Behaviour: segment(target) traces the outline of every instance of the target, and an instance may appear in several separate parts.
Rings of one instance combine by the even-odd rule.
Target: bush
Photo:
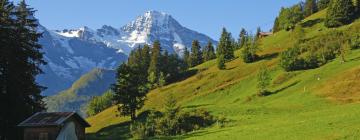
[[[130,125],[130,130],[131,136],[135,139],[146,139],[148,134],[147,133],[147,128],[144,123],[139,122],[135,122]]]
[[[325,26],[330,28],[337,27],[351,23],[354,17],[355,8],[354,8],[352,0],[332,0],[329,5],[329,6],[325,20]]]
[[[242,57],[244,62],[247,63],[256,62],[254,61],[258,60],[259,56],[256,53],[257,49],[258,49],[256,45],[257,44],[252,44],[254,45],[247,46],[246,45],[242,51]]]
[[[280,58],[280,66],[286,71],[290,71],[299,70],[304,68],[304,60],[300,58],[299,57],[301,53],[299,48],[297,47],[293,47],[295,48],[289,48],[285,51],[281,53]]]
[[[351,43],[351,49],[359,49],[360,47],[360,35],[356,35],[352,37],[350,41]]]
[[[218,121],[217,118],[213,117],[208,111],[202,109],[198,110],[194,110],[189,112],[180,112],[175,109],[174,112],[167,112],[167,111],[160,115],[157,115],[153,113],[149,113],[145,121],[137,121],[132,124],[130,128],[131,134],[135,139],[144,139],[149,137],[158,136],[171,136],[183,134],[196,130],[209,126],[210,126],[216,122],[220,123],[223,125],[225,121],[225,117]]]

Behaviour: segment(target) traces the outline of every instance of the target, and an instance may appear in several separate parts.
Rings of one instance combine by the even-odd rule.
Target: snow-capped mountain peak
[[[45,58],[48,64],[44,69],[46,74],[39,77],[39,83],[47,87],[49,87],[47,91],[47,95],[63,90],[82,75],[94,68],[100,68],[111,69],[116,68],[118,64],[125,60],[125,55],[128,55],[132,49],[140,45],[151,44],[156,40],[160,41],[162,49],[167,51],[170,53],[176,53],[181,55],[186,46],[189,51],[193,40],[198,40],[203,47],[209,40],[216,45],[216,41],[213,40],[205,35],[184,27],[180,24],[170,15],[163,12],[153,11],[148,11],[124,26],[118,28],[107,25],[102,26],[100,29],[92,29],[86,26],[76,29],[52,30],[48,30],[44,27],[38,29],[39,32],[43,32],[43,38],[39,41],[44,47]]]

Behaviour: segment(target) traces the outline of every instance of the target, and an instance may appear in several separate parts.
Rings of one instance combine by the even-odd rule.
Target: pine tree
[[[273,29],[273,33],[275,33],[281,30],[279,23],[279,19],[280,18],[276,17],[274,23],[272,31]]]
[[[190,58],[190,54],[187,48],[188,47],[185,47],[183,57],[183,61],[185,62],[186,68],[190,68],[191,67]]]
[[[231,33],[228,33],[226,29],[224,28],[223,28],[221,36],[217,49],[217,55],[219,55],[217,56],[224,55],[225,62],[226,61],[228,61],[234,58],[234,49],[233,47]]]
[[[141,63],[142,61],[143,71],[145,68],[145,70],[149,69],[149,67],[151,59],[150,49],[149,45],[144,45],[142,49],[141,56],[142,56],[141,60],[142,59]]]
[[[222,54],[218,56],[217,63],[217,67],[221,70],[226,69],[225,61],[224,54],[223,56]]]
[[[216,58],[215,51],[211,41],[209,41],[207,45],[204,47],[202,53],[203,51],[203,61],[208,61]]]
[[[278,19],[279,25],[279,29],[283,29],[288,31],[294,29],[294,28],[298,22],[299,22],[303,19],[304,19],[303,9],[302,4],[297,4],[289,8],[281,8],[280,15],[279,13]]]
[[[258,55],[256,54],[259,49],[259,40],[256,40],[257,37],[255,36],[253,37],[249,37],[248,42],[251,42],[246,45],[245,45],[243,50],[242,51],[242,57],[244,62],[249,63],[256,61],[258,59]]]
[[[256,33],[256,35],[254,41],[258,41],[260,37],[260,33],[262,32],[260,27],[258,27]]]
[[[246,39],[247,34],[246,30],[243,28],[242,28],[239,35],[239,41],[238,39],[239,44],[239,48],[243,48],[244,46],[245,44],[246,46],[247,37]]]
[[[305,17],[307,17],[317,12],[318,9],[317,8],[316,0],[306,0],[305,7]]]
[[[352,0],[331,0],[327,13],[325,20],[325,26],[330,28],[335,27],[337,27],[348,24],[351,22],[352,22],[354,14],[354,8]]]
[[[202,58],[201,47],[198,40],[194,40],[192,43],[192,47],[190,57],[191,67],[198,65],[202,63]]]
[[[35,80],[37,75],[43,73],[39,66],[46,64],[43,59],[43,55],[40,51],[42,47],[38,42],[38,40],[41,36],[41,34],[37,32],[37,21],[33,18],[34,10],[28,7],[24,1],[21,1],[15,9],[14,5],[7,0],[0,0],[0,70],[0,110],[1,108],[0,117],[0,139],[20,139],[15,126],[26,118],[36,112],[44,110],[44,102],[42,101],[43,97],[40,93],[45,88],[37,84]]]
[[[167,82],[167,77],[168,79],[171,69],[172,69],[169,64],[169,55],[167,51],[165,50],[163,55],[161,55],[160,64],[160,68],[159,81],[159,85],[160,87],[164,86]],[[161,81],[162,80],[164,81]]]
[[[118,105],[118,110],[121,116],[130,116],[132,121],[136,119],[136,110],[140,109],[144,104],[144,102],[146,98],[146,94],[148,90],[146,84],[142,84],[143,82],[141,78],[138,77],[142,74],[140,71],[133,70],[135,69],[131,67],[126,64],[122,64],[118,67],[116,77],[116,83],[112,86],[112,90],[114,93],[114,100]]]
[[[160,42],[158,40],[153,43],[153,47],[151,51],[151,59],[148,71],[148,80],[152,87],[153,86],[157,86],[160,72],[161,50]]]

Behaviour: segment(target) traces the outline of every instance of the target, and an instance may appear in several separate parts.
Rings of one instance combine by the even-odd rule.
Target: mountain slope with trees
[[[360,126],[359,111],[360,106],[357,86],[360,80],[360,58],[359,41],[360,21],[356,20],[350,24],[336,28],[327,28],[324,23],[328,10],[323,10],[309,16],[298,23],[283,25],[280,31],[271,36],[259,39],[258,45],[259,49],[255,54],[259,56],[256,61],[245,63],[242,58],[242,52],[244,48],[235,51],[235,59],[225,61],[226,67],[222,70],[218,68],[217,60],[211,60],[190,69],[198,72],[196,74],[182,81],[154,89],[149,92],[143,108],[138,111],[139,116],[152,109],[163,111],[166,104],[166,97],[172,95],[183,110],[206,109],[214,116],[225,117],[224,121],[218,121],[211,127],[183,135],[164,138],[175,139],[347,139],[358,138],[360,134],[357,130]],[[114,106],[88,119],[92,126],[87,131],[89,139],[126,139],[131,138],[129,117],[116,117],[116,106]],[[302,49],[289,57],[291,61],[287,62],[301,62],[298,69],[286,70],[281,63],[286,57],[287,50],[299,47]],[[323,39],[332,40],[332,44],[311,44]],[[258,94],[266,90],[266,94]]]

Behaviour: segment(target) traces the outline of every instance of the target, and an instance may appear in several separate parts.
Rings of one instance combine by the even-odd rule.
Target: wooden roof
[[[18,126],[21,127],[35,127],[54,126],[61,126],[65,122],[72,117],[73,117],[81,124],[85,127],[90,127],[90,124],[75,112],[38,112],[19,124]]]

